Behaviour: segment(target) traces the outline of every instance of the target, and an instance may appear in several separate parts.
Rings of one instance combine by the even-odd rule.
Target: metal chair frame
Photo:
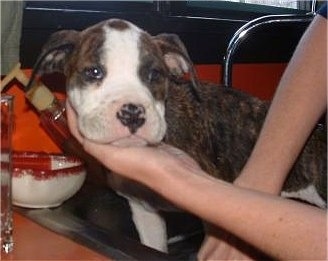
[[[260,17],[250,21],[244,25],[234,34],[229,43],[226,53],[224,57],[223,72],[223,77],[222,82],[224,86],[231,87],[232,83],[232,68],[234,57],[234,55],[242,43],[257,29],[266,25],[270,24],[279,23],[279,24],[283,23],[308,22],[312,21],[315,14],[316,0],[312,0],[312,5],[311,12],[307,14],[301,15],[269,15]]]

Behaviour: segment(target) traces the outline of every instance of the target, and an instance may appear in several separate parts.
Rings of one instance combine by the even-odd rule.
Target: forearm
[[[268,192],[279,193],[286,177],[317,121],[326,109],[326,95],[327,81],[326,77],[327,69],[326,37],[327,23],[325,19],[318,16],[304,35],[293,56],[282,78],[274,98],[256,145],[249,160],[235,184],[250,186]]]
[[[193,213],[206,221],[224,228],[249,243],[268,254],[279,259],[299,260],[303,259],[322,260],[326,259],[326,245],[327,241],[326,234],[327,229],[326,222],[326,212],[322,210],[299,203],[294,202],[267,194],[236,187],[232,185],[194,172],[193,174],[177,169],[173,171],[172,169],[160,174],[161,179],[156,179],[155,175],[150,175],[147,182],[159,193],[182,208]]]

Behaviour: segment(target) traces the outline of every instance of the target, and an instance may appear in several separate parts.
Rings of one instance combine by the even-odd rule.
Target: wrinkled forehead
[[[107,67],[109,60],[113,71],[119,65],[121,67],[129,64],[130,67],[137,64],[132,64],[139,60],[140,50],[146,43],[151,44],[149,40],[150,36],[145,32],[133,24],[126,21],[116,19],[112,19],[98,24],[83,31],[79,48],[77,48],[78,53],[77,56],[83,60],[83,66],[86,66],[94,64],[102,64]]]
[[[115,73],[116,69],[121,74],[124,67],[124,73],[129,69],[136,69],[138,66],[140,54],[140,41],[142,30],[133,25],[126,22],[113,22],[109,22],[107,26],[104,27],[105,35],[105,39],[103,47],[105,55],[104,55],[106,67],[110,69],[111,73]]]
[[[130,49],[135,48],[139,45],[139,41],[140,37],[144,32],[139,28],[131,23],[124,21],[115,19],[107,21],[103,27],[104,37],[104,48],[108,51],[114,50],[119,51],[124,49],[127,51]]]

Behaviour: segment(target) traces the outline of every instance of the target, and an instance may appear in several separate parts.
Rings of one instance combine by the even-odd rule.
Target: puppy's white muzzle
[[[166,130],[166,125],[164,117],[164,106],[162,102],[157,102],[150,99],[141,99],[137,97],[122,97],[118,99],[105,99],[99,102],[89,110],[78,110],[78,121],[80,132],[87,138],[99,143],[112,143],[123,146],[137,145],[154,144],[160,142],[164,137]]]

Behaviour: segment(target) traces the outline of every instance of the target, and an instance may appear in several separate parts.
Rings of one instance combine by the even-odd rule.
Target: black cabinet
[[[164,32],[178,34],[185,44],[195,64],[216,64],[221,63],[230,39],[237,30],[248,21],[257,17],[278,12],[291,12],[291,10],[283,8],[273,8],[263,7],[255,9],[239,3],[212,4],[216,1],[26,1],[23,16],[23,26],[21,42],[21,60],[23,67],[32,67],[39,53],[40,49],[51,33],[63,29],[72,29],[81,30],[95,23],[111,18],[118,18],[127,19],[152,34],[156,34]],[[284,54],[270,53],[263,56],[261,49],[251,42],[254,47],[248,54],[240,57],[239,62],[283,62],[288,60]],[[286,42],[286,46],[278,47],[287,49],[285,53],[290,53],[290,46],[294,46],[304,28],[295,31],[287,28],[278,31],[276,39],[283,38],[287,35],[291,40]],[[261,37],[266,38],[265,31]],[[292,12],[302,12],[296,10]]]

